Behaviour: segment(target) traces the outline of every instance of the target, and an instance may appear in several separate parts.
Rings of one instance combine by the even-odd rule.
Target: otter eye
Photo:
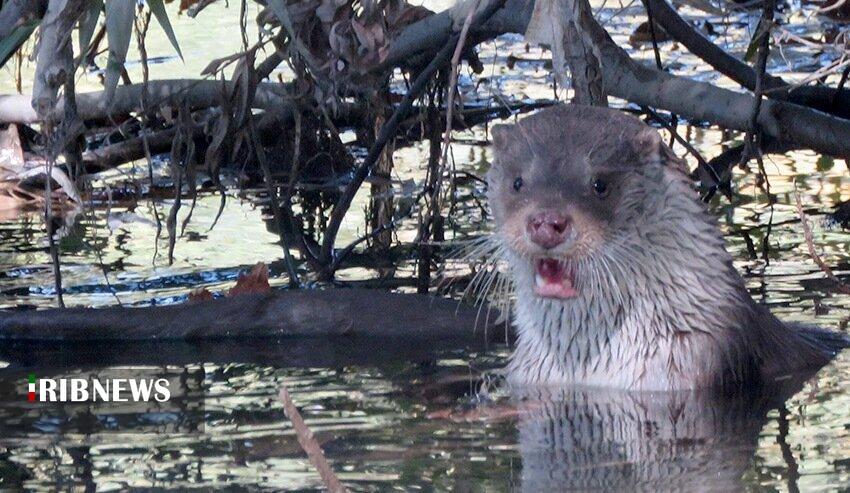
[[[518,177],[513,181],[513,186],[514,190],[518,192],[522,187],[524,183],[522,177]]]
[[[592,183],[593,189],[597,196],[602,197],[607,196],[609,191],[607,183],[603,180],[599,179],[594,179]]]

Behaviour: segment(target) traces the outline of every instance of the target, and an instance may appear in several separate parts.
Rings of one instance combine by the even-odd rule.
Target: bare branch
[[[749,111],[753,106],[753,96],[715,87],[711,84],[660,72],[636,62],[612,40],[603,27],[594,21],[591,34],[601,50],[604,81],[607,93],[635,103],[665,109],[695,122],[706,121],[725,128],[746,131],[750,124]],[[797,104],[770,99],[765,101],[760,110],[758,121],[764,133],[780,141],[839,157],[850,156],[850,122]],[[403,64],[406,59],[416,58],[419,53],[434,53],[434,47],[444,46],[451,34],[451,18],[449,13],[440,13],[411,25],[396,39],[384,64]],[[530,17],[530,2],[523,0],[507,0],[503,8],[472,34],[477,42],[507,32],[524,33]],[[828,90],[830,102],[834,91]],[[652,13],[658,17],[658,7]]]
[[[666,0],[644,0],[647,6],[652,9],[653,17],[672,37],[683,44],[690,51],[720,72],[750,90],[755,90],[757,74],[749,65],[720,48],[684,20]],[[769,97],[807,106],[845,118],[850,118],[850,90],[834,89],[824,86],[806,86],[794,88],[783,79],[767,74],[764,79],[765,94]]]
[[[40,19],[44,16],[48,6],[48,0],[8,0],[4,2],[0,2],[3,6],[0,9],[0,39],[4,39],[12,33],[14,29],[33,20]]]
[[[814,243],[812,231],[808,223],[807,217],[803,209],[801,199],[796,187],[794,192],[797,212],[800,217],[801,224],[803,228],[805,241],[810,255],[814,261],[830,280],[834,282],[839,291],[846,294],[850,294],[850,286],[844,283],[834,274],[832,270],[823,260],[817,252]]]
[[[329,492],[334,493],[344,492],[348,491],[339,480],[331,468],[325,457],[321,447],[304,421],[298,410],[294,404],[285,386],[281,386],[279,393],[279,398],[283,405],[285,414],[289,419],[296,433],[297,440],[307,455],[311,463],[316,469]]]
[[[191,110],[217,105],[225,85],[223,81],[212,80],[170,79],[150,81],[148,89],[150,107],[176,105],[178,101],[185,101]],[[144,85],[139,83],[117,87],[109,109],[104,105],[104,91],[77,94],[78,115],[82,120],[101,119],[114,115],[141,110],[140,103]],[[0,95],[0,123],[35,123],[42,120],[31,106],[29,97],[17,95]],[[253,100],[253,109],[276,109],[286,105],[289,84],[273,83],[262,83],[257,85],[257,93]],[[55,111],[55,120],[61,120],[63,104],[59,103]]]

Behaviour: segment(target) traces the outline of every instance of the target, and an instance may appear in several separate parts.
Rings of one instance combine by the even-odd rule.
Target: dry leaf
[[[228,291],[228,296],[236,296],[246,294],[269,293],[271,290],[268,277],[269,273],[268,268],[263,262],[258,262],[248,273],[240,275],[235,286]]]
[[[191,291],[188,295],[188,303],[196,303],[205,301],[209,301],[214,299],[213,294],[205,288],[199,288]]]

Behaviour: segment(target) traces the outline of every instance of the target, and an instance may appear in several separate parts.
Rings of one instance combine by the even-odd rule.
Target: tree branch
[[[366,158],[356,170],[350,182],[335,205],[325,231],[322,246],[322,261],[329,267],[333,262],[333,251],[335,240],[343,219],[348,210],[357,191],[373,167],[387,142],[394,137],[399,126],[409,113],[414,101],[421,95],[434,73],[441,67],[450,61],[450,58],[459,39],[459,35],[452,35],[451,39],[443,45],[440,51],[417,77],[404,99],[379,133]],[[471,30],[485,22],[504,5],[505,0],[493,0],[478,12],[473,21]],[[332,276],[333,272],[326,272],[324,276]]]
[[[706,121],[728,129],[746,131],[749,126],[749,111],[753,106],[753,96],[723,89],[710,84],[664,73],[633,61],[625,51],[616,44],[597,22],[593,22],[591,33],[602,52],[604,79],[607,93],[643,105],[665,109],[693,121]],[[760,110],[758,122],[765,134],[785,143],[839,157],[850,156],[850,122],[804,106],[772,99],[764,102]],[[385,63],[403,64],[404,60],[430,53],[447,42],[451,32],[451,16],[447,11],[430,17],[409,26],[396,40]],[[477,29],[473,38],[479,41],[509,32],[524,33],[530,17],[531,7],[527,0],[507,0],[504,8]],[[652,12],[658,16],[657,8]]]
[[[705,61],[719,72],[752,91],[756,88],[757,74],[749,65],[723,50],[707,38],[681,17],[666,0],[644,0],[652,10],[654,20],[659,24],[675,39],[680,42],[694,54]],[[783,78],[767,75],[764,79],[765,96],[775,99],[784,100],[823,111],[844,118],[850,118],[850,90],[838,89],[822,86],[804,86],[793,88]]]
[[[4,39],[8,36],[19,26],[34,20],[41,19],[47,10],[48,0],[7,0],[4,2],[0,2],[2,6],[0,9],[0,39]]]
[[[191,110],[217,105],[227,87],[222,81],[213,80],[174,79],[150,81],[148,88],[149,105],[154,106],[170,105],[185,100]],[[109,108],[104,104],[104,92],[100,91],[80,94],[76,97],[79,117],[84,120],[95,119],[103,119],[109,116],[141,110],[140,103],[144,84],[132,84],[118,87]],[[0,95],[0,123],[35,123],[42,120],[32,107],[28,96],[14,95]],[[257,92],[251,107],[259,109],[270,109],[279,108],[289,100],[286,95],[289,84],[271,83],[262,83],[257,85]],[[59,102],[53,116],[56,121],[62,120],[63,104]]]
[[[348,491],[335,474],[329,464],[320,445],[309,428],[306,424],[297,408],[293,402],[285,385],[281,385],[279,393],[279,398],[283,405],[284,411],[286,415],[289,419],[296,434],[297,440],[299,444],[307,455],[312,465],[315,467],[321,478],[325,487],[331,493],[347,492]]]

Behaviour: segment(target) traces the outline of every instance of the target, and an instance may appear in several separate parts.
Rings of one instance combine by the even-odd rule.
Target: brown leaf
[[[187,10],[193,5],[199,2],[199,0],[180,0],[179,13],[183,14],[182,13]],[[170,2],[174,0],[166,0],[166,3],[172,3]]]
[[[192,291],[188,294],[188,303],[196,303],[206,301],[210,301],[214,299],[213,295],[210,291],[205,288],[199,288]]]
[[[375,48],[375,37],[372,32],[365,27],[356,20],[352,20],[351,25],[356,36],[361,45],[365,47],[369,52],[373,51]]]
[[[268,268],[263,262],[258,262],[248,273],[240,275],[235,286],[228,291],[228,296],[236,296],[245,294],[268,293],[271,291],[268,275],[269,275]]]
[[[648,22],[649,21],[645,21],[637,26],[631,35],[630,34],[629,42],[632,46],[637,47],[643,44],[650,43],[652,42],[652,31]],[[671,38],[667,32],[657,22],[653,25],[656,42],[664,42],[670,40]]]

